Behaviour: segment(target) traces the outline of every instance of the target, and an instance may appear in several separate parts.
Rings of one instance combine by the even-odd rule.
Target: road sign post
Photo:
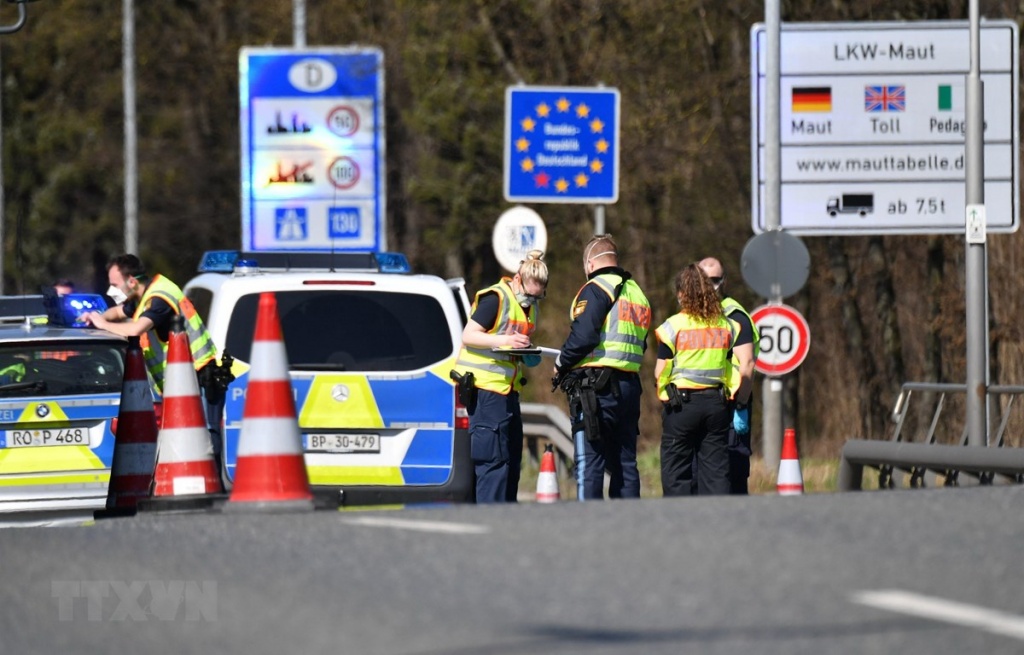
[[[798,235],[911,234],[962,234],[965,199],[966,76],[970,62],[969,25],[965,20],[877,23],[787,24],[781,30],[780,98],[781,204],[779,227]],[[1019,224],[1019,78],[1017,25],[1014,21],[992,20],[981,25],[980,76],[984,82],[984,190],[989,232],[1015,232]],[[765,25],[755,25],[751,32],[752,57],[752,224],[755,232],[766,230],[766,89],[767,85]]]
[[[242,239],[243,250],[336,251],[386,251],[385,208],[385,157],[383,52],[375,48],[243,48],[240,52]]]

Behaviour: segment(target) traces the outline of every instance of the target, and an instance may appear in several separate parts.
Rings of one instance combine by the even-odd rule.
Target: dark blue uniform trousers
[[[610,478],[608,494],[610,498],[640,498],[640,480],[637,465],[637,444],[639,429],[641,385],[638,373],[615,373],[607,386],[597,394],[600,416],[601,439],[596,441],[587,440],[582,430],[574,432],[577,489],[578,500],[603,500],[604,472],[608,471]],[[612,385],[617,385],[618,394],[612,392]]]
[[[506,395],[484,390],[478,390],[475,406],[469,409],[471,453],[476,475],[476,503],[516,502],[517,498],[523,447],[523,430],[518,391]]]

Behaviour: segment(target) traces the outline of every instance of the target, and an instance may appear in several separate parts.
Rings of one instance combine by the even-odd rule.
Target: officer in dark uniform
[[[578,500],[602,499],[605,470],[610,474],[609,498],[640,498],[640,483],[636,460],[641,394],[639,371],[651,322],[650,304],[640,288],[618,264],[617,247],[611,235],[597,235],[585,246],[583,262],[588,281],[580,290],[572,304],[570,333],[556,358],[553,382],[568,392],[574,437]]]
[[[736,495],[748,495],[748,480],[750,472],[751,444],[751,407],[754,364],[758,354],[760,335],[750,315],[739,302],[729,296],[726,290],[726,276],[721,262],[712,256],[699,261],[699,265],[716,289],[726,317],[739,324],[739,332],[732,350],[732,369],[730,379],[727,383],[730,391],[733,410],[733,421],[729,431],[728,442],[730,493]]]

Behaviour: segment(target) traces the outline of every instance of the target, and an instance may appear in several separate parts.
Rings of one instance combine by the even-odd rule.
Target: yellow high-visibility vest
[[[710,324],[703,323],[684,313],[676,313],[655,330],[659,340],[668,346],[673,355],[672,360],[663,369],[658,381],[658,395],[661,400],[666,401],[670,398],[665,390],[669,383],[684,389],[699,389],[725,385],[729,366],[728,353],[738,333],[739,326],[735,321],[722,317]]]
[[[649,302],[639,286],[633,280],[626,280],[619,297],[616,301],[614,288],[622,282],[622,277],[614,273],[604,273],[589,280],[587,284],[593,284],[606,293],[615,302],[606,316],[600,332],[600,341],[593,351],[572,368],[593,367],[607,367],[628,372],[638,372],[641,365],[646,339],[651,323],[651,311]],[[571,307],[575,308],[586,285],[577,293]],[[570,309],[570,321],[575,319]]]
[[[751,326],[753,333],[753,357],[755,361],[759,353],[759,348],[760,334],[752,318],[742,305],[734,299],[730,297],[726,297],[721,303],[726,316],[730,316],[733,312],[738,311],[742,313],[748,320]],[[728,381],[728,387],[731,397],[734,397],[740,386],[741,381],[741,377],[738,358],[733,354],[730,363],[730,371]]]
[[[137,320],[152,302],[153,298],[158,297],[168,303],[176,314],[183,316],[195,370],[199,370],[215,358],[215,349],[211,336],[190,300],[184,295],[180,288],[168,279],[158,274],[151,280],[137,306],[133,319]],[[159,393],[163,393],[164,374],[166,366],[168,343],[160,339],[154,328],[140,335],[140,344],[148,370]]]
[[[522,374],[525,368],[521,358],[492,352],[490,348],[475,348],[462,345],[455,367],[459,374],[474,373],[475,387],[505,395],[522,388]],[[488,330],[488,334],[508,334],[514,331],[527,335],[533,335],[539,313],[536,304],[526,312],[516,300],[511,285],[511,278],[503,277],[499,282],[478,292],[474,298],[471,313],[475,312],[481,297],[487,293],[496,292],[499,300],[499,306],[495,325]]]

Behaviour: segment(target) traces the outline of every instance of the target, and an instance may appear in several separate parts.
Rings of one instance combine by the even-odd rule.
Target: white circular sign
[[[338,78],[337,71],[330,61],[317,58],[308,58],[296,62],[289,68],[288,79],[292,86],[301,91],[309,93],[315,93],[323,91],[334,85]]]
[[[337,188],[343,190],[349,189],[355,186],[358,182],[360,178],[360,169],[358,163],[350,157],[346,156],[341,156],[332,161],[328,168],[328,176],[332,185]]]
[[[528,251],[536,249],[546,251],[547,246],[547,236],[545,224],[539,214],[533,210],[523,206],[516,206],[504,212],[497,221],[493,230],[492,243],[497,261],[506,271],[517,272]]]
[[[760,334],[759,354],[755,362],[755,369],[766,375],[773,376],[783,375],[793,371],[804,361],[809,350],[810,338],[809,325],[801,314],[795,308],[782,304],[760,306],[750,314]]]
[[[340,137],[349,137],[353,135],[358,131],[360,124],[360,120],[358,112],[353,108],[347,105],[339,105],[331,110],[327,118],[327,124],[330,131]]]

